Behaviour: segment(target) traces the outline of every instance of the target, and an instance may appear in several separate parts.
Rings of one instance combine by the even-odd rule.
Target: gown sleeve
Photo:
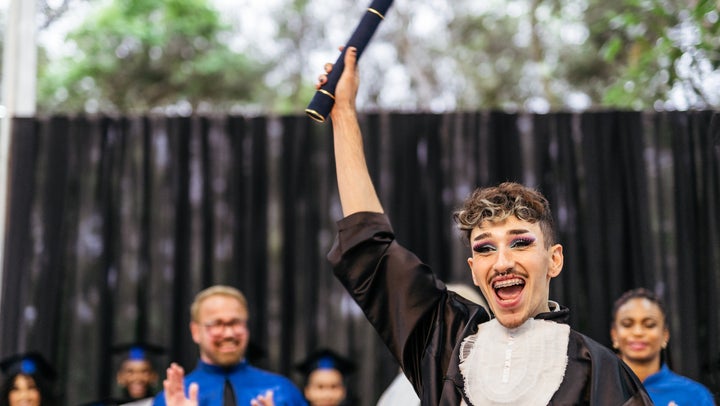
[[[419,394],[423,392],[423,382],[430,386],[443,382],[453,350],[461,340],[471,313],[481,307],[448,292],[443,282],[437,279],[429,267],[397,242],[388,219],[384,214],[372,213],[356,213],[338,221],[339,230],[337,239],[328,256],[336,276],[355,300],[388,347]]]

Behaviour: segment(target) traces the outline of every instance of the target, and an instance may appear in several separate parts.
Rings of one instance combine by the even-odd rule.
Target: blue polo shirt
[[[222,405],[224,387],[226,378],[230,381],[233,387],[238,406],[249,406],[251,401],[259,395],[264,395],[268,390],[272,390],[275,406],[306,406],[306,401],[296,386],[288,379],[280,375],[254,367],[244,361],[235,366],[227,368],[211,365],[199,360],[196,368],[184,378],[186,393],[190,383],[196,382],[199,386],[199,406],[215,406]],[[154,399],[153,406],[165,406],[164,392],[160,392]]]
[[[660,406],[684,406],[688,405],[699,406],[715,406],[713,395],[706,387],[699,383],[686,377],[676,374],[669,369],[666,364],[663,364],[660,370],[656,373],[647,377],[643,383],[648,393],[655,405]]]

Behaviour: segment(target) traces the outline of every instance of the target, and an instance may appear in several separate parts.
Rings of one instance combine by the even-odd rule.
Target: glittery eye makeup
[[[515,230],[511,230],[507,233],[508,241],[506,246],[511,249],[519,249],[532,246],[537,240],[528,229],[515,229]],[[498,250],[498,245],[494,243],[498,240],[490,232],[480,234],[475,238],[475,242],[472,246],[473,251],[480,254],[487,254]]]
[[[491,243],[481,241],[481,242],[474,244],[472,248],[474,252],[481,253],[487,253],[492,251],[496,249],[495,248]]]
[[[529,246],[533,244],[536,240],[534,237],[528,236],[523,236],[525,237],[520,237],[512,240],[510,244],[511,249],[512,248],[520,248]]]

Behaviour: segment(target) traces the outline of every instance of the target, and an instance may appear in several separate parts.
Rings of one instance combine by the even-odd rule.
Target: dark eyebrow
[[[482,233],[476,236],[473,240],[476,241],[486,238],[490,236],[490,233],[488,232],[484,232],[486,233]]]
[[[529,230],[525,229],[512,229],[507,232],[508,235],[520,235],[525,234],[530,232]],[[477,241],[486,238],[490,237],[491,234],[488,231],[484,233],[479,234],[472,240]]]

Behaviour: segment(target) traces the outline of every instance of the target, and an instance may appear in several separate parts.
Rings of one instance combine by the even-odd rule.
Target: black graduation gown
[[[369,320],[400,364],[419,396],[423,405],[459,405],[464,396],[464,381],[459,369],[459,349],[464,338],[477,332],[477,324],[491,320],[484,308],[449,291],[417,257],[397,243],[386,215],[374,213],[357,213],[338,221],[339,231],[335,244],[328,255],[336,276],[363,310]],[[571,329],[568,346],[568,364],[563,381],[551,400],[550,405],[653,405],[641,384],[629,367],[607,348]],[[565,323],[570,311],[564,308],[560,311],[541,314],[535,317]]]

